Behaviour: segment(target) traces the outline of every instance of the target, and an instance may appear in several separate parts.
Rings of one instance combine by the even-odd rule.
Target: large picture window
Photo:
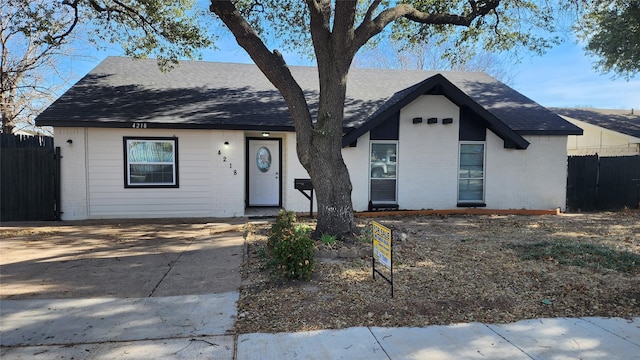
[[[125,166],[125,187],[178,187],[178,155],[177,150],[178,142],[177,138],[140,138],[124,137],[124,144]]]
[[[484,156],[485,148],[484,143],[460,143],[458,187],[458,202],[464,204],[473,204],[484,203],[484,182],[485,178],[484,163]]]

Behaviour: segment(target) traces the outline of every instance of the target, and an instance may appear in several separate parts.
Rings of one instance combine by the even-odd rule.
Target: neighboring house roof
[[[634,115],[633,110],[619,110],[605,109],[583,108],[549,108],[553,111],[560,115],[613,131],[635,137],[640,138],[640,115],[636,112]]]
[[[159,128],[191,128],[286,131],[293,131],[293,124],[284,101],[279,93],[255,65],[190,61],[182,61],[170,72],[162,73],[153,59],[139,60],[117,57],[108,57],[67,91],[36,118],[37,125],[80,127],[130,127],[132,122],[144,122]],[[504,84],[486,74],[477,72],[441,72],[416,70],[350,69],[347,91],[344,125],[346,132],[355,131],[371,121],[383,121],[381,115],[398,109],[399,104],[406,104],[408,99],[417,97],[422,91],[436,93],[440,90],[455,103],[473,108],[504,138],[514,140],[518,147],[527,146],[520,135],[537,134],[564,135],[583,133],[580,129]],[[305,92],[312,114],[316,111],[319,92],[317,67],[290,67],[292,74]]]

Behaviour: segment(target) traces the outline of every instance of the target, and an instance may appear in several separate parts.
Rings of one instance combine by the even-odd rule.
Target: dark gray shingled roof
[[[596,109],[590,108],[549,108],[558,114],[607,129],[628,135],[640,138],[640,115],[638,111],[628,110]]]
[[[292,122],[282,97],[255,65],[190,61],[183,61],[171,72],[161,73],[154,59],[139,60],[117,57],[108,57],[74,85],[49,107],[39,115],[36,121],[38,125],[82,127],[130,127],[132,122],[145,122],[155,128],[199,128],[253,130],[293,130]],[[374,114],[394,105],[403,93],[410,93],[413,86],[439,73],[476,103],[517,134],[581,134],[581,130],[550,111],[486,74],[477,72],[443,72],[408,70],[352,69],[349,76],[344,125],[346,129],[356,129],[372,119]],[[306,93],[311,108],[314,112],[318,96],[317,68],[313,67],[290,67],[294,76]]]

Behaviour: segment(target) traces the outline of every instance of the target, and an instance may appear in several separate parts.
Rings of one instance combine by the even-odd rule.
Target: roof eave
[[[240,124],[227,124],[185,123],[163,123],[139,121],[120,121],[98,122],[75,121],[41,120],[36,119],[36,125],[41,126],[65,127],[100,128],[131,128],[136,124],[145,124],[146,128],[153,129],[195,129],[228,130],[255,131],[273,131],[292,132],[296,130],[293,126],[281,125],[272,125],[262,124],[258,125]]]
[[[583,135],[583,129],[569,129],[567,130],[521,130],[515,131],[521,135],[532,135],[541,136],[545,135],[554,136]]]

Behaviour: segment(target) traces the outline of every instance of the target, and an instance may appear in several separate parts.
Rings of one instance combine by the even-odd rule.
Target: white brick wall
[[[275,135],[283,137],[283,181],[282,185],[283,189],[283,209],[299,212],[309,212],[309,200],[302,194],[294,188],[294,179],[299,178],[309,178],[307,171],[303,168],[298,159],[296,147],[296,138],[295,133],[281,133]],[[314,197],[314,212],[317,208],[317,202]]]
[[[370,149],[369,142],[369,133],[366,133],[357,140],[357,147],[344,147],[342,153],[349,172],[352,185],[352,200],[354,211],[364,211],[368,209],[369,193],[369,153]]]
[[[456,207],[457,193],[457,180],[459,113],[458,107],[443,96],[430,95],[420,97],[401,110],[400,121],[400,136],[398,156],[398,203],[402,209],[450,209]],[[412,124],[413,117],[421,117],[424,121],[419,124]],[[433,117],[438,119],[438,124],[427,124],[427,119]],[[442,118],[453,118],[453,124],[442,124]]]
[[[504,149],[502,140],[492,133],[487,131],[486,178],[486,200],[487,208],[498,209],[544,209],[565,208],[566,200],[566,183],[567,175],[566,136],[524,136],[530,144],[527,150]]]
[[[459,146],[458,138],[459,126],[459,108],[443,96],[422,96],[401,110],[398,158],[398,203],[402,209],[457,209],[457,174]],[[504,149],[504,140],[487,130],[486,147],[485,203],[488,209],[552,209],[565,207],[567,159],[566,154],[567,136],[524,136],[531,144],[527,150]],[[353,201],[356,211],[366,210],[369,197],[368,178],[369,144],[368,133],[358,139],[358,148],[345,148],[343,152],[354,186]],[[427,124],[426,119],[432,117],[438,118],[438,124]],[[442,125],[442,118],[453,118],[453,124]],[[412,124],[413,117],[423,117],[422,124]]]

